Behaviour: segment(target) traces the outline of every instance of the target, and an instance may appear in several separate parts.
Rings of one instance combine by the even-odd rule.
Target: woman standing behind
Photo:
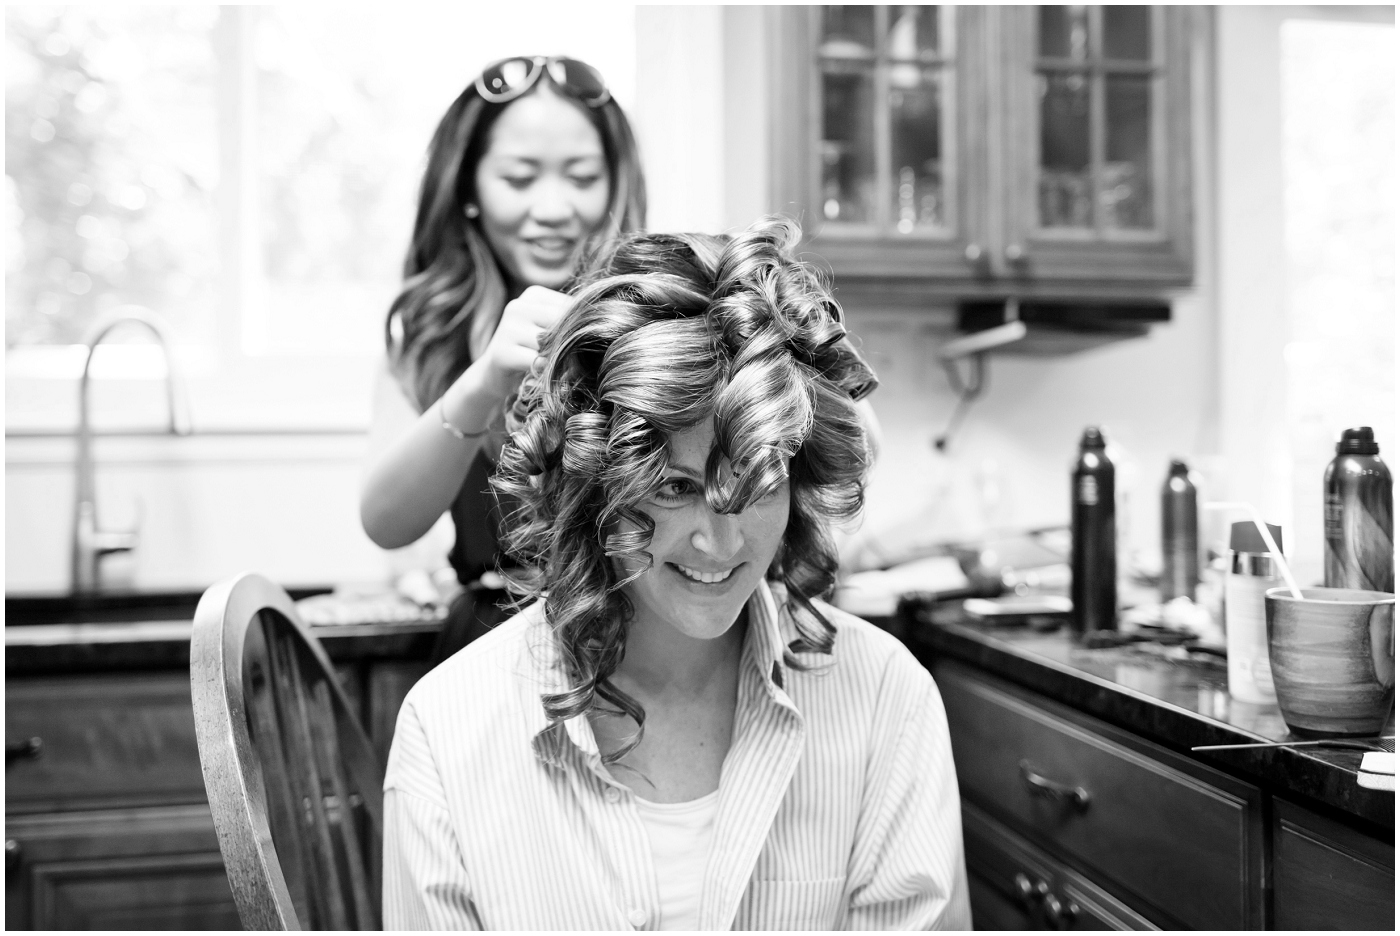
[[[540,335],[557,321],[572,301],[562,292],[572,280],[578,260],[595,241],[643,227],[646,197],[636,146],[628,121],[595,69],[574,59],[518,56],[491,64],[448,108],[430,144],[402,291],[391,307],[386,324],[387,364],[377,380],[361,509],[362,524],[372,541],[386,549],[416,542],[450,508],[457,536],[449,559],[466,592],[455,602],[435,656],[441,660],[501,618],[494,601],[504,595],[473,584],[498,561],[498,519],[487,483],[502,437],[499,431],[503,404],[536,359]]]

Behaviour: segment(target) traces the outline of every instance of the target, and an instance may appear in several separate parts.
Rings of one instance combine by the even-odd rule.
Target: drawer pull
[[[1029,791],[1034,795],[1070,802],[1080,813],[1088,809],[1091,794],[1081,786],[1072,786],[1055,781],[1040,775],[1033,770],[1028,762],[1023,760],[1019,765],[1022,777]]]
[[[43,745],[42,738],[34,736],[20,742],[6,742],[6,763],[7,767],[16,760],[23,759],[35,759],[41,754]]]
[[[22,848],[19,842],[14,839],[7,839],[5,843],[5,848],[7,863],[7,873],[14,870],[20,863],[22,856]]]

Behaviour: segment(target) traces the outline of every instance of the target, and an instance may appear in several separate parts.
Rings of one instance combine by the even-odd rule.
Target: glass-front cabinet
[[[1190,224],[1189,9],[1145,6],[873,6],[775,7],[773,174],[775,206],[802,219],[811,250],[826,259],[843,279],[875,277],[960,295],[1061,293],[1082,287],[1136,292],[1189,285],[1192,275]]]

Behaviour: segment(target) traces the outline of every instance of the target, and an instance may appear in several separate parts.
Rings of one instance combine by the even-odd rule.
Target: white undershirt
[[[648,836],[656,870],[661,907],[660,930],[694,930],[698,928],[700,892],[705,863],[709,853],[718,803],[718,789],[709,794],[688,802],[661,804],[636,797],[636,802]]]

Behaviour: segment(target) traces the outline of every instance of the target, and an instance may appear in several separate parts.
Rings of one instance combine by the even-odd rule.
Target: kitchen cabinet
[[[207,801],[195,735],[188,669],[189,623],[152,628],[139,624],[85,625],[107,633],[89,638],[70,625],[8,627],[6,633],[6,929],[238,929],[239,923]],[[425,671],[438,624],[364,624],[317,629],[343,684],[381,756],[386,758],[399,708],[408,690]],[[111,630],[130,627],[131,640],[113,640]]]
[[[1289,732],[1277,710],[1230,701],[1224,668],[1213,657],[1192,661],[1119,648],[1089,649],[1066,633],[968,624],[952,605],[906,613],[900,633],[933,675],[944,702],[962,801],[965,845],[974,923],[979,928],[1353,929],[1394,931],[1394,795],[1356,785],[1361,752],[1273,748],[1192,753],[1192,746],[1286,739]]]
[[[918,303],[933,297],[1144,297],[1191,284],[1193,273],[1191,218],[1191,43],[1209,14],[1192,8],[1131,6],[891,6],[772,7],[772,88],[771,185],[775,207],[803,220],[810,250],[829,263],[844,291],[860,293],[878,282],[882,296]]]
[[[1258,929],[1264,921],[1263,797],[1259,790],[1124,732],[951,661],[943,661],[933,671],[947,711],[960,789],[967,805],[1012,830],[1120,900],[1132,919],[1150,923],[1158,929]],[[1044,895],[1025,895],[1059,910],[1044,915],[1057,926],[1068,923],[1068,908],[1090,902],[1053,885]],[[1033,883],[1052,880],[1055,875],[1008,859],[995,882],[1005,891],[1022,873]],[[1008,880],[1006,868],[1018,867]]]
[[[1275,928],[1291,930],[1325,929],[1394,930],[1394,848],[1314,811],[1282,800],[1276,800],[1273,845]]]

